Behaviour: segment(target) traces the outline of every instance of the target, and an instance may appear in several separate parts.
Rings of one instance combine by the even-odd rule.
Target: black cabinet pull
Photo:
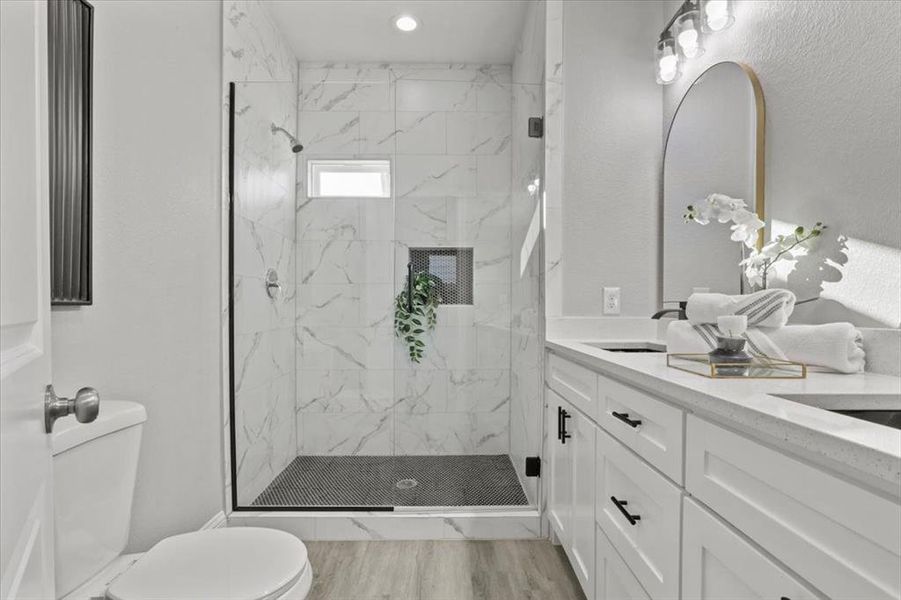
[[[643,423],[641,420],[636,420],[630,419],[628,413],[619,413],[611,410],[611,415],[621,421],[633,428],[636,428]]]
[[[567,439],[571,438],[573,436],[566,431],[566,420],[572,417],[565,409],[562,410],[561,420],[562,430],[560,440],[562,444],[565,444]]]
[[[616,496],[611,496],[610,499],[625,517],[631,525],[636,525],[641,518],[639,515],[633,515],[628,512],[625,507],[629,503],[626,501],[621,501],[614,497]]]
[[[558,406],[557,417],[557,437],[558,441],[562,440],[563,426],[563,411],[562,407]]]

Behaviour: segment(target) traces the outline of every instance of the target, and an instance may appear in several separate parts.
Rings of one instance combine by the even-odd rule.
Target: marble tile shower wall
[[[297,283],[296,328],[298,453],[305,454],[425,454],[508,453],[510,448],[511,196],[511,70],[509,66],[300,64],[299,123],[305,158],[392,158],[395,195],[389,200],[313,200],[297,194]],[[474,248],[474,306],[441,306],[436,331],[428,336],[426,355],[421,365],[413,365],[393,335],[393,297],[405,281],[409,247],[464,246]],[[298,177],[302,177],[306,165],[298,165]]]
[[[297,114],[296,61],[264,7],[256,0],[229,0],[223,4],[223,82],[236,81],[234,227],[231,238],[234,250],[234,324],[236,487],[239,504],[249,504],[296,455],[294,343],[295,158],[285,138],[272,133],[272,124],[294,132]],[[275,299],[268,298],[263,281],[267,270],[273,267],[278,272],[284,292]],[[223,140],[228,131],[226,119]]]

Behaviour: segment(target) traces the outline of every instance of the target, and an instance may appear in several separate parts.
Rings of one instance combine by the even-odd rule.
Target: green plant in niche
[[[437,317],[437,307],[440,302],[440,297],[438,293],[438,282],[424,270],[408,276],[407,286],[395,297],[395,316],[394,321],[396,337],[400,338],[406,344],[410,360],[416,363],[420,363],[425,349],[425,342],[420,337],[427,332],[435,328]],[[412,286],[408,279],[412,276]]]

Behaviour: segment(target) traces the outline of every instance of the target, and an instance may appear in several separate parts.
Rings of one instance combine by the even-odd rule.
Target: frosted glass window
[[[386,160],[326,160],[310,159],[308,163],[308,198],[391,198],[390,161]]]

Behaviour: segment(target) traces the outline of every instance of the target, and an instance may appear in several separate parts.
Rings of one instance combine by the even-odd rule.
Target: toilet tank
[[[56,594],[58,598],[68,593],[103,569],[124,550],[128,539],[132,504],[142,429],[147,414],[143,406],[132,402],[103,400],[96,421],[86,424],[78,423],[73,416],[58,420],[51,436],[55,514],[55,554]]]

